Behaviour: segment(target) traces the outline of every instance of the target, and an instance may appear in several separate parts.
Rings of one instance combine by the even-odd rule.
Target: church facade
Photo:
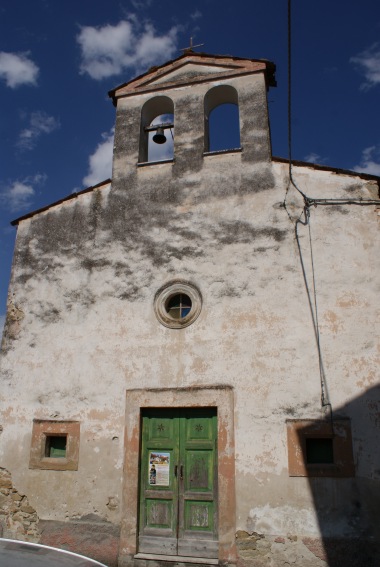
[[[380,426],[378,311],[379,261],[379,178],[362,174],[272,157],[266,92],[276,84],[272,62],[189,52],[109,92],[117,110],[112,179],[15,220],[17,235],[2,349],[2,493],[0,521],[4,537],[31,539],[85,553],[111,566],[204,565],[270,565],[335,566],[359,550],[367,565],[374,565],[379,538]],[[240,143],[214,150],[213,112],[223,105],[234,108]]]

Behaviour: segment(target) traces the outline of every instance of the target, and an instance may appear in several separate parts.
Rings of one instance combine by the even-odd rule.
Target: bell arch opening
[[[139,161],[141,163],[161,161],[173,159],[174,153],[174,103],[169,97],[163,96],[158,96],[149,100],[143,105],[141,113]]]
[[[229,85],[220,85],[211,89],[206,93],[204,101],[205,133],[205,152],[210,152],[237,149],[240,148],[240,134],[238,94],[235,88]]]

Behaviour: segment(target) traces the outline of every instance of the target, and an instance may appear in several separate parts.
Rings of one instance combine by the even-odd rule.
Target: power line
[[[286,205],[287,196],[291,185],[300,193],[304,200],[305,205],[308,206],[345,204],[350,205],[380,205],[380,200],[370,199],[321,199],[308,197],[297,185],[293,177],[292,168],[293,167],[292,160],[292,11],[291,0],[288,0],[288,9],[287,13],[288,23],[288,40],[287,44],[288,56],[288,86],[287,90],[288,98],[288,162],[289,160],[288,172],[289,178],[283,203],[285,209],[291,221],[292,219]]]

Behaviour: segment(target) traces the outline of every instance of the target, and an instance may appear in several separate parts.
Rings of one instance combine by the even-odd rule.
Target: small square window
[[[305,439],[306,443],[306,461],[307,465],[322,464],[334,464],[333,451],[333,438],[315,438],[311,437]]]
[[[75,421],[64,421],[42,420],[34,419],[33,426],[30,459],[29,467],[33,469],[62,470],[78,470],[79,454],[80,423]]]
[[[350,419],[334,419],[333,421],[311,420],[287,420],[287,437],[289,472],[289,476],[330,477],[352,477],[355,473],[352,446]]]
[[[52,458],[66,458],[67,435],[55,436],[51,435],[47,435],[45,445],[45,457]]]

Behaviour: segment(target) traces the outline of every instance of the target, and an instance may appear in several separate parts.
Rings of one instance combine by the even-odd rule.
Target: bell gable
[[[158,67],[153,67],[146,73],[110,91],[109,94],[115,105],[118,98],[134,94],[164,89],[196,83],[218,80],[236,76],[257,73],[265,73],[267,86],[276,86],[275,74],[275,65],[271,62],[266,60],[248,59],[226,56],[217,56],[191,52],[183,55]]]

